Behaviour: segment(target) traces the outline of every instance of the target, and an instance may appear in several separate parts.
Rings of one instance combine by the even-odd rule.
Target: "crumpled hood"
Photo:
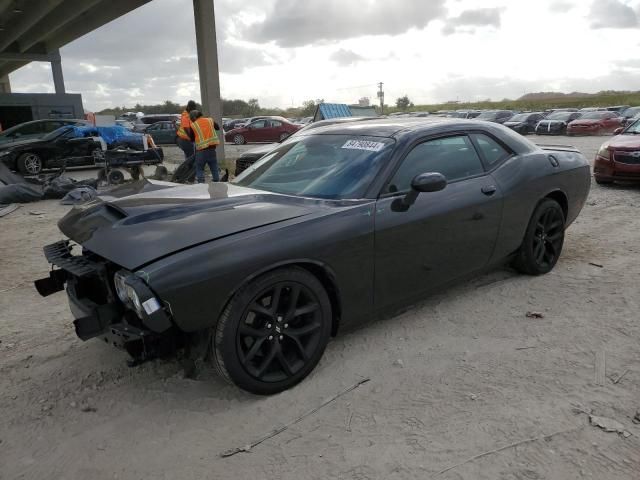
[[[91,203],[72,209],[58,224],[61,231],[71,239],[91,251],[125,268],[133,270],[164,256],[207,242],[268,225],[310,215],[315,212],[323,212],[322,202],[279,195],[222,183],[181,186],[164,182],[145,181],[112,192]],[[131,195],[119,198],[123,193]]]

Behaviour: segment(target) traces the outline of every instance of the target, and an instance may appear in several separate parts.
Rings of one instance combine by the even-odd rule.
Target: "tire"
[[[108,174],[108,176],[107,176],[109,184],[116,185],[118,185],[124,182],[124,175],[121,171],[117,170],[111,170]]]
[[[41,173],[44,168],[44,163],[40,157],[37,153],[28,152],[23,154],[18,158],[17,163],[17,167],[20,173],[24,175],[37,175]]]
[[[522,273],[530,275],[542,275],[550,272],[556,264],[561,254],[564,240],[565,218],[562,208],[554,199],[544,199],[536,207],[528,225],[523,242],[514,262],[514,267]]]
[[[240,289],[233,297],[221,315],[212,335],[212,359],[215,367],[222,377],[244,390],[255,394],[270,395],[289,389],[305,378],[316,366],[323,354],[331,334],[332,312],[330,300],[324,288],[317,278],[303,268],[289,267],[276,270],[259,277]]]
[[[242,145],[246,143],[245,137],[244,136],[240,134],[236,134],[235,136],[234,134],[233,140],[234,144],[238,145]]]
[[[279,137],[279,142],[282,142],[288,138],[291,135],[285,132],[283,133],[281,133]]]
[[[609,185],[613,184],[613,181],[611,180],[606,180],[597,178],[599,177],[594,177],[595,180],[598,185]]]

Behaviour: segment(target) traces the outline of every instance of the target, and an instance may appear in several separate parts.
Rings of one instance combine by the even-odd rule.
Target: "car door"
[[[265,131],[267,128],[267,120],[257,120],[250,124],[247,131],[246,140],[252,142],[264,142],[266,137],[265,136]]]
[[[265,133],[265,140],[271,142],[275,142],[279,141],[281,133],[285,133],[285,129],[282,122],[275,120],[268,120],[268,126]]]
[[[422,140],[409,151],[384,189],[376,206],[375,257],[376,272],[375,285],[375,308],[385,308],[421,295],[426,292],[486,266],[492,255],[496,242],[502,214],[502,195],[491,175],[487,173],[475,145],[467,134]],[[439,172],[447,178],[448,184],[444,190],[432,193],[421,193],[409,210],[403,211],[394,205],[410,190],[411,180],[417,175],[429,172]]]

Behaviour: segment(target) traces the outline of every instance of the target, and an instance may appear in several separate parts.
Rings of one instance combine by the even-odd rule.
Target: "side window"
[[[501,145],[491,138],[482,134],[473,134],[472,136],[476,142],[486,161],[489,168],[506,158],[510,156],[510,153],[506,150]]]
[[[43,133],[43,122],[35,122],[24,126],[20,128],[18,131],[21,135],[30,135],[39,134]]]
[[[264,120],[260,120],[262,121],[257,121],[252,123],[250,126],[253,128],[258,129],[265,128],[266,124],[266,121]]]
[[[279,121],[272,120],[270,123],[271,124],[270,126],[274,128],[278,128],[282,126],[282,123]]]
[[[480,174],[484,172],[480,158],[467,135],[463,135],[427,141],[416,146],[405,158],[387,187],[387,193],[401,192],[409,190],[414,177],[422,173],[435,172],[443,174],[449,182]]]

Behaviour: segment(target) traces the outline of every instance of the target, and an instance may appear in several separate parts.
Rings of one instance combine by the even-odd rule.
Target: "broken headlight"
[[[114,284],[118,298],[128,307],[134,310],[141,319],[146,315],[150,315],[160,310],[161,306],[159,301],[153,295],[148,287],[144,283],[142,279],[129,272],[123,271],[118,271],[114,277]]]

